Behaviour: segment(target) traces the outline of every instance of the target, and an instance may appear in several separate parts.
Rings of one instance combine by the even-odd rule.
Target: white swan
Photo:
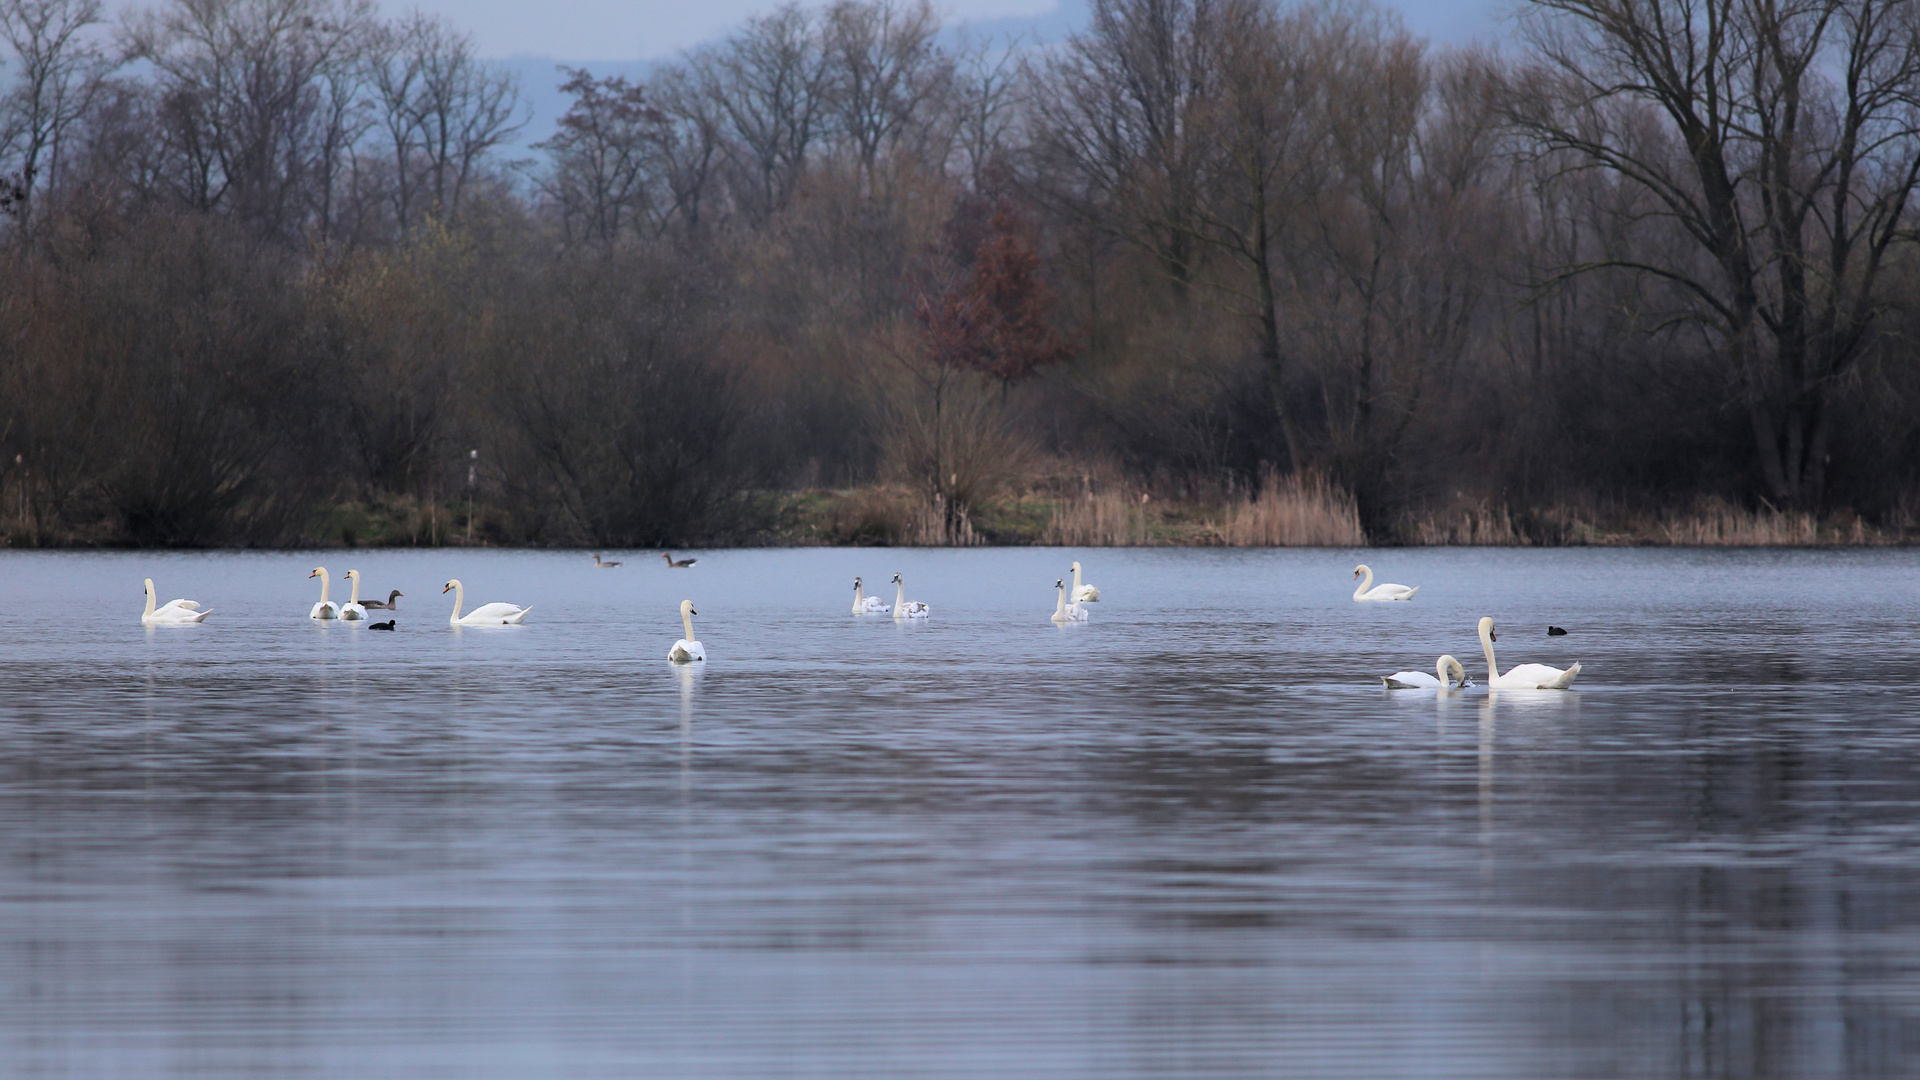
[[[339,608],[328,599],[330,583],[328,573],[324,567],[316,567],[309,575],[310,579],[317,576],[322,580],[322,591],[320,601],[314,605],[310,612],[310,619],[331,620],[339,617]]]
[[[1442,655],[1437,659],[1434,675],[1416,671],[1404,671],[1381,677],[1384,687],[1388,689],[1446,689],[1454,686],[1465,687],[1471,685],[1471,681],[1460,662],[1451,655]]]
[[[668,660],[675,663],[686,663],[706,660],[703,643],[695,639],[690,617],[696,613],[691,600],[683,600],[679,608],[685,634],[683,638],[674,642],[667,655]]]
[[[488,603],[463,616],[464,592],[462,583],[457,579],[451,579],[443,588],[443,592],[454,591],[456,598],[454,608],[449,620],[451,625],[473,626],[492,625],[519,625],[531,611],[531,607],[522,608],[503,602]]]
[[[904,596],[904,582],[901,573],[895,573],[891,581],[898,586],[895,604],[893,608],[893,616],[896,620],[906,618],[926,618],[931,614],[927,603],[916,601],[908,602]]]
[[[891,610],[889,606],[877,596],[863,596],[863,580],[857,576],[854,580],[855,595],[852,607],[852,614],[856,615],[873,614],[886,614]]]
[[[338,617],[343,620],[352,621],[366,620],[366,609],[357,601],[361,578],[357,569],[350,569],[345,576],[352,582],[352,588],[350,600],[339,608]]]
[[[1077,603],[1099,602],[1100,593],[1098,588],[1089,584],[1083,585],[1081,581],[1081,564],[1076,561],[1071,564],[1073,579],[1073,600]]]
[[[1063,579],[1056,579],[1057,598],[1056,609],[1050,620],[1057,623],[1088,621],[1088,612],[1077,603],[1071,604],[1066,603],[1067,592]]]
[[[1488,668],[1489,688],[1508,689],[1567,689],[1581,670],[1579,661],[1564,670],[1541,664],[1519,664],[1503,674],[1497,670],[1493,641],[1497,640],[1492,617],[1483,617],[1479,620],[1478,629]]]
[[[199,611],[199,603],[190,600],[177,598],[157,608],[154,584],[150,577],[144,580],[145,606],[141,619],[144,625],[184,624],[202,622],[212,611]]]
[[[1385,583],[1376,586],[1372,585],[1373,573],[1367,565],[1361,564],[1354,570],[1354,578],[1359,579],[1364,573],[1364,579],[1354,592],[1353,599],[1358,602],[1377,601],[1399,601],[1410,600],[1418,590],[1419,586],[1409,587],[1397,584]]]

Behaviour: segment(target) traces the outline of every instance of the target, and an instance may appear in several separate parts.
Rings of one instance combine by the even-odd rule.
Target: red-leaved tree
[[[1072,345],[1053,330],[1046,318],[1056,296],[1040,275],[1042,263],[1033,226],[1003,197],[996,205],[986,235],[976,249],[972,266],[954,285],[938,295],[922,295],[916,313],[924,332],[924,349],[936,366],[975,371],[999,380],[1004,388],[1029,377],[1040,367],[1066,359],[1072,354]]]

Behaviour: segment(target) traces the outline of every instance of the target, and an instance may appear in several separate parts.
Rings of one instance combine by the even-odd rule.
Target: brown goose
[[[398,590],[392,590],[389,597],[388,601],[384,602],[373,600],[363,602],[362,607],[369,609],[397,610],[396,599],[404,594]]]

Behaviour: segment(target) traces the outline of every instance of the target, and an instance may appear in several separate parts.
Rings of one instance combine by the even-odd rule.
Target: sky
[[[389,17],[414,9],[440,15],[474,37],[479,53],[517,75],[529,121],[516,140],[517,154],[550,135],[571,100],[559,90],[562,66],[581,66],[598,76],[644,78],[651,64],[724,37],[751,17],[775,9],[780,0],[381,0]],[[1086,25],[1088,0],[933,0],[947,26],[963,29],[971,35],[1021,38],[1031,42],[1055,42]],[[1401,11],[1409,29],[1438,44],[1455,45],[1496,38],[1502,30],[1498,14],[1510,0],[1374,0]],[[825,6],[823,0],[802,0],[809,7]]]
[[[723,36],[749,18],[778,6],[775,0],[402,0],[384,0],[389,15],[416,7],[440,15],[474,35],[482,55],[498,59],[549,59],[559,62],[658,60]],[[1025,32],[1045,38],[1056,38],[1084,23],[1085,0],[935,0],[948,22],[987,32]],[[1497,33],[1494,0],[1404,0],[1398,4],[1412,30],[1439,43],[1460,43]]]

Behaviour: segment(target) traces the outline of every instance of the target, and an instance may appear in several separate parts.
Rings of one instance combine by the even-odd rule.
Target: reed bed
[[[1216,527],[1219,542],[1226,546],[1365,546],[1366,540],[1354,498],[1320,475],[1295,473],[1281,478],[1274,469],[1267,470],[1257,496],[1231,505],[1224,523]]]
[[[1519,546],[1532,544],[1532,538],[1516,526],[1510,510],[1504,505],[1483,503],[1477,506],[1457,510],[1445,516],[1427,514],[1412,518],[1408,540],[1413,546]]]
[[[1039,541],[1045,545],[1109,547],[1147,546],[1155,543],[1153,536],[1154,515],[1147,497],[1110,489],[1057,503]]]
[[[1713,499],[1684,517],[1668,518],[1660,524],[1660,533],[1668,544],[1687,546],[1811,546],[1822,543],[1818,521],[1813,514],[1784,512],[1772,509],[1750,511]],[[1835,536],[1828,543],[1861,543],[1867,540],[1856,517],[1853,537]]]

